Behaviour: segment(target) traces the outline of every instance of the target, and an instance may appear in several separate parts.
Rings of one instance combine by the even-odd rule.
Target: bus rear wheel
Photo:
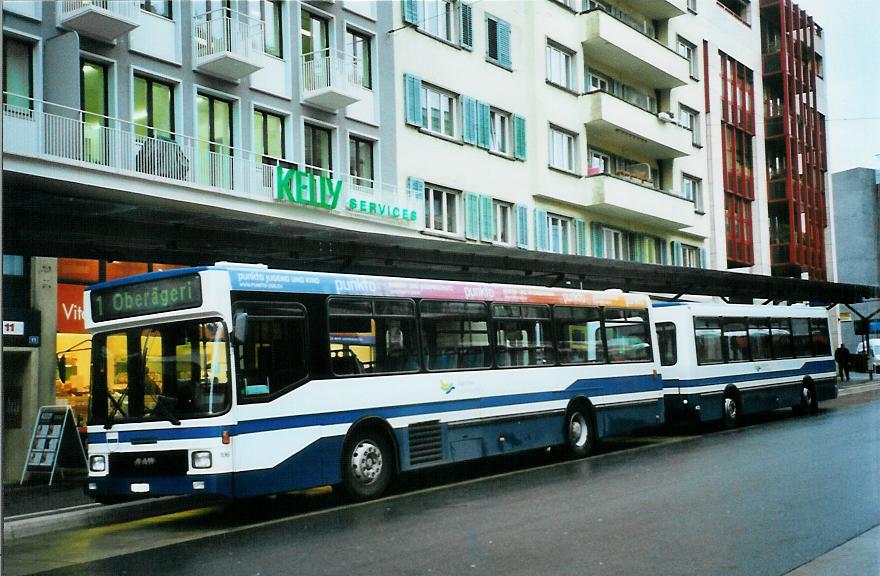
[[[566,447],[569,455],[574,458],[582,458],[591,455],[594,449],[595,441],[595,430],[589,414],[580,408],[573,408],[566,413],[565,426]]]
[[[814,414],[818,412],[818,402],[813,389],[812,384],[805,381],[802,385],[799,404],[796,408],[798,413],[804,415]]]
[[[343,454],[343,470],[342,487],[347,497],[356,501],[363,501],[373,499],[382,495],[389,485],[392,478],[394,463],[390,444],[381,433],[371,430],[355,434],[346,444]]]
[[[724,394],[722,406],[722,427],[725,429],[731,429],[738,426],[741,418],[740,415],[741,410],[740,407],[739,399],[734,392],[729,391]]]

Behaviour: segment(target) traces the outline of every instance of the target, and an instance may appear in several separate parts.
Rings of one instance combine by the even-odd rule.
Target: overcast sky
[[[856,167],[880,168],[880,100],[880,33],[877,28],[880,17],[880,0],[798,0],[798,4],[822,27],[825,40],[824,64],[829,106],[827,117],[829,137],[829,171],[833,173]]]

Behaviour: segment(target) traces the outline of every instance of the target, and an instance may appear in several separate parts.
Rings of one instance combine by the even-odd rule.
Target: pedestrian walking
[[[838,349],[835,351],[834,358],[837,364],[839,377],[842,381],[845,377],[846,382],[850,380],[849,368],[850,364],[850,352],[842,342]]]

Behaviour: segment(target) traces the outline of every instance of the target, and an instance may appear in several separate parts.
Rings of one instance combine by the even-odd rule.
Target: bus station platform
[[[62,479],[57,476],[50,487],[47,475],[33,474],[25,484],[9,484],[3,486],[2,514],[4,540],[8,542],[30,536],[63,530],[92,527],[156,516],[200,507],[217,501],[211,497],[197,496],[152,498],[119,504],[107,505],[97,504],[85,494],[86,475],[84,470],[67,471]],[[839,382],[840,397],[880,389],[880,377],[869,380],[867,374],[853,372],[849,382]],[[865,574],[858,571],[847,572],[835,561],[833,573],[822,571],[823,564],[817,560],[794,571],[797,576],[815,576],[827,574]],[[848,550],[858,550],[856,538],[843,546],[850,546],[834,556],[846,559]],[[862,535],[866,538],[872,538],[876,549],[876,542],[880,537],[880,527]],[[874,562],[880,561],[875,553]]]

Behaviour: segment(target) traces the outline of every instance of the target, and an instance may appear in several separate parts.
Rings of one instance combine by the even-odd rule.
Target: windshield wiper
[[[173,409],[168,405],[173,403],[176,399],[161,394],[156,396],[157,399],[152,411],[153,415],[158,415],[158,411],[161,409],[167,417],[163,419],[170,422],[174,425],[180,425],[181,423],[174,413]]]

